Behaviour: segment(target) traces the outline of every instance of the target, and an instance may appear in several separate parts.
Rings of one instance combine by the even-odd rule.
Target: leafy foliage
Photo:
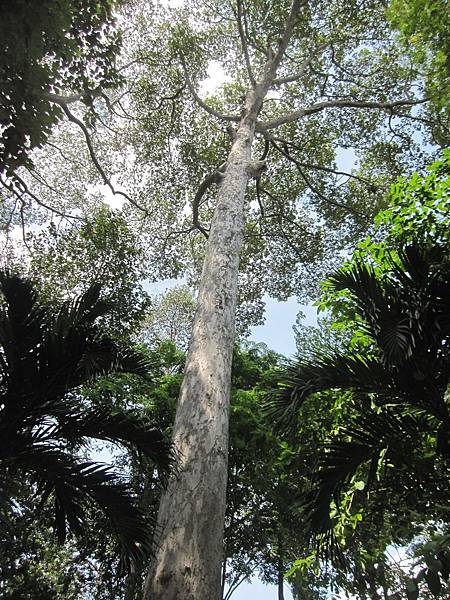
[[[6,539],[0,536],[0,594],[6,600],[31,599],[44,600],[53,597],[75,600],[82,597],[88,575],[83,560],[72,541],[62,545],[57,544],[52,531],[52,520],[49,516],[49,503],[38,504],[33,496],[33,488],[27,489],[26,482],[20,491],[20,511],[11,512],[10,518],[13,534]]]
[[[195,301],[191,291],[187,286],[177,286],[160,295],[155,298],[142,326],[141,338],[151,345],[169,341],[173,343],[175,347],[182,351],[187,351],[195,309]]]
[[[103,327],[114,337],[128,338],[136,332],[144,318],[150,305],[149,294],[143,289],[142,280],[147,274],[143,264],[144,254],[138,238],[128,223],[124,214],[102,205],[96,209],[82,222],[58,228],[53,221],[45,230],[33,235],[29,242],[32,255],[26,263],[26,274],[37,281],[41,292],[49,302],[56,302],[75,297],[84,292],[95,282],[102,284],[102,293],[108,296],[110,308],[101,318]],[[16,258],[14,264],[23,268],[23,262]]]
[[[417,145],[417,139],[429,139],[421,104],[411,111],[408,105],[382,110],[364,107],[365,102],[383,103],[421,95],[421,74],[391,32],[382,2],[365,2],[362,11],[358,2],[319,2],[299,11],[288,56],[282,63],[276,79],[294,79],[274,86],[262,107],[253,150],[254,159],[264,155],[268,168],[257,183],[252,181],[247,192],[244,250],[241,257],[240,314],[246,322],[258,322],[262,319],[264,293],[282,299],[295,295],[315,296],[319,278],[336,266],[339,255],[363,236],[371,217],[385,202],[385,191],[397,175],[422,165],[432,146]],[[148,271],[165,278],[184,275],[190,284],[197,284],[205,249],[205,238],[193,221],[198,208],[198,221],[207,230],[215,207],[215,185],[206,188],[199,203],[198,189],[225,162],[231,141],[228,126],[237,123],[250,82],[238,25],[244,26],[245,40],[254,77],[261,76],[268,50],[277,46],[289,9],[289,2],[201,2],[189,0],[177,9],[160,6],[157,12],[147,2],[133,2],[122,16],[128,29],[120,59],[127,84],[119,93],[108,92],[108,100],[94,97],[95,127],[91,130],[92,144],[106,172],[144,211],[135,212],[135,206],[128,205],[128,214],[149,248]],[[86,195],[86,181],[100,181],[98,172],[88,166],[91,159],[78,143],[80,137],[66,130],[52,140],[53,147],[35,155],[35,173],[23,176],[36,198],[57,209],[62,200],[48,189],[65,190],[64,202],[77,208]],[[281,116],[302,113],[302,109],[318,105],[316,110],[268,131],[261,125]],[[207,81],[209,64],[219,69],[226,81],[213,89]],[[77,104],[72,112],[87,123],[93,115]],[[352,166],[343,168],[343,157],[350,155]],[[364,103],[361,107],[344,106],[354,100]],[[11,211],[17,198],[11,193]],[[192,90],[203,100],[200,106]]]
[[[444,16],[448,11],[448,2],[444,0],[391,0],[388,9],[388,18],[399,31],[405,48],[412,49],[415,60],[421,65],[425,72],[429,95],[434,96],[437,109],[444,107],[447,120],[450,116],[450,106],[448,102],[450,89],[449,85],[450,65],[450,37],[447,21]]]
[[[335,291],[348,290],[356,312],[360,314],[373,346],[364,348],[364,354],[315,356],[311,361],[294,364],[289,369],[289,374],[280,392],[272,401],[272,411],[288,423],[304,400],[312,393],[332,388],[349,389],[358,395],[361,411],[354,426],[344,428],[342,432],[349,440],[334,440],[321,457],[312,524],[317,532],[330,527],[329,506],[343,484],[347,483],[363,463],[371,462],[369,480],[374,477],[382,451],[384,460],[396,460],[405,454],[398,449],[409,440],[410,447],[426,432],[436,435],[437,451],[446,459],[450,459],[449,446],[450,420],[444,396],[450,376],[449,342],[450,338],[450,267],[446,246],[423,246],[416,242],[390,257],[391,271],[379,279],[370,265],[358,262],[335,273],[329,280]]]
[[[0,6],[0,46],[1,50],[0,73],[0,121],[2,145],[0,149],[0,172],[12,173],[18,166],[31,164],[30,151],[43,145],[46,141],[53,125],[61,118],[62,112],[59,106],[51,101],[50,94],[81,93],[88,105],[92,100],[91,93],[100,85],[107,87],[118,83],[118,74],[114,67],[114,59],[119,47],[120,39],[112,20],[112,0],[44,0],[37,2],[30,0],[5,0]]]
[[[51,494],[54,499],[55,525],[59,540],[64,541],[68,529],[81,535],[86,525],[86,510],[94,502],[107,516],[120,541],[127,561],[139,563],[151,552],[151,538],[146,516],[138,507],[126,484],[108,466],[79,458],[73,453],[87,447],[88,439],[98,439],[138,448],[141,453],[151,459],[163,475],[169,471],[171,456],[168,443],[162,433],[131,410],[112,413],[103,407],[88,405],[80,392],[80,386],[110,372],[129,372],[147,376],[151,365],[140,352],[120,344],[101,333],[95,321],[109,310],[109,304],[100,298],[100,286],[94,285],[75,301],[64,303],[55,315],[39,298],[31,281],[3,273],[0,278],[4,302],[0,313],[1,369],[1,479],[2,497],[12,503],[19,474],[26,475],[36,487],[36,491],[44,500]],[[3,533],[8,534],[7,515],[3,505]]]
[[[272,423],[266,420],[262,409],[264,397],[278,379],[283,359],[262,344],[247,342],[235,349],[233,364],[229,464],[225,529],[224,598],[228,600],[242,582],[256,575],[263,581],[281,587],[285,578],[290,578],[289,573],[295,561],[304,560],[305,568],[302,573],[303,589],[298,580],[297,590],[302,589],[306,597],[316,600],[324,596],[328,581],[326,574],[318,575],[315,561],[308,562],[309,553],[303,517],[298,510],[298,500],[308,482],[309,453],[317,451],[324,425],[319,423],[318,416],[327,413],[320,407],[329,406],[328,400],[324,397],[312,407],[304,427],[301,447],[287,441],[273,431]]]
[[[366,583],[392,590],[394,597],[402,597],[406,585],[408,598],[417,598],[425,581],[432,593],[445,586],[445,560],[429,558],[419,578],[412,572],[409,578],[400,571],[389,584],[390,570],[383,553],[388,545],[407,545],[428,527],[435,527],[430,539],[441,529],[445,538],[448,528],[448,512],[445,507],[449,486],[448,472],[450,424],[446,392],[450,376],[450,264],[448,258],[448,155],[444,153],[444,160],[434,164],[425,176],[416,175],[393,186],[393,203],[378,217],[378,240],[369,238],[359,246],[353,258],[327,279],[322,307],[331,309],[328,326],[337,328],[337,338],[331,329],[331,344],[321,343],[317,349],[289,366],[283,384],[270,403],[269,413],[281,417],[281,423],[295,431],[304,418],[304,409],[326,390],[335,396],[335,411],[341,412],[339,421],[326,434],[324,447],[317,454],[310,470],[311,482],[302,499],[303,511],[309,522],[310,533],[325,556],[331,556],[338,571],[354,573],[354,582],[364,584],[356,593],[363,593]]]

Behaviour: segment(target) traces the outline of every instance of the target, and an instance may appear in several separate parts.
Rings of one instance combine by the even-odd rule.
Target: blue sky
[[[277,600],[278,596],[277,587],[264,584],[255,578],[251,583],[242,583],[232,595],[230,600]],[[286,583],[284,586],[284,592],[285,600],[292,600],[292,596],[289,587]]]
[[[265,298],[266,303],[265,322],[262,326],[251,327],[250,339],[253,341],[266,343],[269,348],[285,356],[291,356],[295,354],[296,348],[293,329],[292,328],[295,323],[298,312],[302,311],[306,317],[302,324],[309,325],[315,325],[317,322],[317,314],[315,308],[309,305],[300,305],[294,297],[285,302],[279,302],[270,298]]]

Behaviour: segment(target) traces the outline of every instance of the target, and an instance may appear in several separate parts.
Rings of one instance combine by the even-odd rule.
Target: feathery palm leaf
[[[391,411],[379,413],[371,410],[364,415],[360,415],[355,425],[341,430],[340,439],[335,439],[325,446],[324,451],[319,454],[317,468],[314,476],[313,489],[305,504],[309,511],[308,519],[313,534],[325,533],[331,528],[330,509],[331,502],[335,500],[338,506],[341,491],[351,480],[361,465],[367,464],[367,473],[366,490],[370,489],[376,474],[388,462],[392,464],[404,463],[404,458],[417,442],[417,432],[424,429],[424,422],[411,414]]]
[[[117,411],[113,413],[102,407],[96,407],[89,411],[75,412],[66,416],[63,423],[60,423],[55,434],[69,441],[74,441],[83,437],[88,437],[134,447],[157,465],[163,474],[169,471],[171,464],[172,458],[168,448],[167,440],[160,430],[156,429],[152,423],[146,422],[134,411]]]
[[[318,458],[318,465],[313,477],[313,486],[306,503],[312,535],[320,536],[327,551],[335,545],[329,508],[334,499],[338,505],[341,491],[364,464],[367,472],[367,486],[371,486],[381,455],[397,466],[401,462],[413,470],[410,458],[424,431],[436,436],[438,451],[445,460],[450,460],[450,417],[444,396],[450,377],[450,261],[444,248],[415,242],[389,257],[390,271],[381,276],[372,266],[360,261],[337,271],[329,280],[336,291],[347,290],[374,343],[367,356],[357,354],[321,353],[310,359],[292,363],[287,369],[279,388],[268,401],[268,413],[286,429],[294,425],[293,421],[303,402],[313,393],[330,389],[352,390],[357,395],[360,407],[355,424],[345,429],[323,449]],[[376,412],[372,407],[373,400],[379,408]]]
[[[96,504],[110,520],[129,561],[141,562],[150,551],[149,524],[125,483],[107,466],[79,460],[73,453],[73,448],[86,446],[88,439],[106,440],[137,449],[152,461],[163,478],[167,475],[173,461],[170,444],[159,430],[130,411],[116,411],[112,414],[105,408],[90,406],[79,393],[80,386],[108,373],[124,372],[147,376],[152,366],[145,357],[134,349],[118,343],[102,333],[96,321],[110,310],[110,304],[100,298],[100,285],[94,285],[75,301],[64,303],[57,312],[41,301],[31,281],[5,273],[0,273],[0,288],[4,300],[0,307],[0,477],[2,497],[1,524],[5,523],[8,510],[8,500],[14,493],[8,479],[26,475],[34,481],[44,496],[51,494],[55,500],[55,519],[58,536],[64,540],[67,528],[79,535],[86,526],[86,510],[90,503]]]
[[[267,404],[266,410],[269,416],[277,419],[280,426],[287,429],[294,424],[293,418],[300,408],[303,402],[313,393],[335,388],[344,390],[349,389],[365,393],[377,392],[381,396],[386,395],[391,398],[395,390],[389,377],[378,359],[359,355],[345,356],[330,353],[321,355],[310,361],[299,361],[288,366],[278,390],[273,393]]]
[[[329,279],[336,290],[348,289],[378,347],[369,356],[330,354],[318,355],[311,360],[295,362],[289,366],[279,390],[270,401],[268,409],[272,416],[278,415],[286,423],[300,407],[303,400],[316,391],[333,388],[352,389],[387,397],[396,402],[406,402],[428,410],[444,423],[450,423],[443,397],[450,375],[450,262],[442,249],[434,247],[429,248],[414,244],[399,252],[397,260],[392,259],[392,272],[381,280],[370,265],[360,263],[338,271]]]

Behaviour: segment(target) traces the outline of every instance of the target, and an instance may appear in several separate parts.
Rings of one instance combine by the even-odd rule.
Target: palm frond
[[[381,459],[398,464],[407,464],[409,460],[409,453],[401,450],[406,447],[410,449],[417,441],[419,435],[423,430],[423,421],[412,414],[395,411],[371,412],[359,417],[356,424],[341,431],[339,438],[328,443],[319,454],[317,468],[313,477],[313,489],[308,496],[305,503],[310,530],[312,537],[324,534],[334,526],[330,516],[330,509],[333,501],[339,506],[341,491],[364,464],[366,464],[366,476],[365,489],[367,493],[375,481],[375,474],[381,470]]]
[[[272,393],[266,405],[266,411],[269,417],[276,419],[281,427],[289,427],[294,417],[307,397],[313,393],[329,389],[356,390],[363,393],[376,392],[381,395],[392,394],[392,382],[381,363],[377,358],[358,355],[348,356],[336,354],[319,355],[308,361],[300,361],[291,363],[285,371],[279,388]]]
[[[153,424],[145,421],[134,411],[117,411],[113,413],[108,409],[101,407],[96,407],[90,410],[79,411],[75,410],[69,415],[65,415],[63,420],[57,427],[53,437],[61,437],[69,441],[86,437],[108,441],[134,447],[144,455],[153,461],[162,476],[167,476],[175,460],[170,442],[159,429],[155,428]]]
[[[138,506],[128,487],[119,480],[117,476],[109,466],[93,462],[79,462],[71,455],[55,447],[41,444],[35,444],[26,448],[16,457],[15,466],[21,473],[28,473],[38,485],[41,493],[52,494],[55,500],[55,527],[58,538],[63,543],[69,530],[76,535],[83,535],[89,524],[87,512],[90,503],[99,507],[113,525],[121,544],[126,560],[142,565],[151,553],[151,535],[154,525]]]
[[[371,265],[359,261],[336,272],[330,279],[335,291],[346,289],[375,344],[371,356],[319,353],[307,361],[292,363],[285,372],[280,388],[270,399],[268,412],[285,428],[296,426],[294,418],[306,398],[312,393],[331,389],[352,390],[362,401],[353,414],[353,422],[329,441],[316,458],[316,467],[312,472],[312,489],[305,499],[304,505],[312,536],[326,553],[341,554],[333,528],[330,512],[333,502],[339,507],[342,490],[347,489],[353,477],[361,475],[365,481],[365,490],[370,489],[385,460],[409,474],[417,467],[416,482],[427,472],[426,459],[417,462],[417,448],[426,434],[437,439],[436,451],[448,462],[450,453],[450,419],[445,394],[450,377],[450,260],[444,246],[415,242],[387,255],[389,270],[380,275]],[[374,394],[380,412],[372,410],[370,402],[363,402],[369,393]]]
[[[0,342],[3,350],[1,363],[5,394],[3,403],[13,405],[16,410],[36,410],[40,406],[47,411],[50,405],[69,391],[100,376],[115,372],[126,372],[148,377],[152,364],[142,353],[128,346],[121,344],[102,334],[94,322],[110,306],[99,299],[99,285],[93,285],[79,299],[65,304],[55,317],[41,304],[32,284],[25,280],[3,274],[1,281],[7,303],[0,315]]]
[[[81,462],[67,449],[86,444],[88,438],[104,439],[134,448],[152,460],[163,478],[167,476],[174,459],[169,443],[161,432],[148,423],[141,421],[135,413],[125,411],[112,414],[105,408],[93,408],[80,396],[80,386],[106,374],[122,372],[148,377],[153,364],[140,352],[103,334],[96,321],[110,309],[109,303],[100,299],[100,285],[94,285],[75,301],[64,303],[58,312],[41,301],[32,283],[0,271],[0,290],[5,298],[0,308],[0,471],[19,478],[23,472],[34,478],[43,496],[52,494],[55,499],[55,522],[59,538],[63,540],[68,529],[79,535],[87,526],[87,509],[92,504],[100,508],[114,527],[128,561],[141,563],[150,552],[149,521],[138,507],[128,488],[109,467],[90,462]],[[8,510],[7,503],[13,495],[11,487],[0,490],[4,495],[0,508],[0,526]]]

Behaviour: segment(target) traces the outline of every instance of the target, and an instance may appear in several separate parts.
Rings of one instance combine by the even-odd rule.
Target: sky
[[[255,577],[250,583],[242,583],[232,595],[230,600],[277,600],[278,596],[277,586],[273,585],[265,585]],[[284,592],[285,600],[292,600],[293,596],[288,585],[284,583]]]
[[[281,302],[265,296],[266,307],[265,318],[265,323],[260,326],[251,327],[250,338],[253,341],[266,343],[269,348],[285,356],[293,356],[296,352],[294,333],[292,328],[295,323],[297,315],[299,311],[303,312],[306,318],[301,322],[305,325],[313,325],[317,324],[317,310],[311,305],[303,305],[299,304],[296,298],[291,298],[285,302]]]

